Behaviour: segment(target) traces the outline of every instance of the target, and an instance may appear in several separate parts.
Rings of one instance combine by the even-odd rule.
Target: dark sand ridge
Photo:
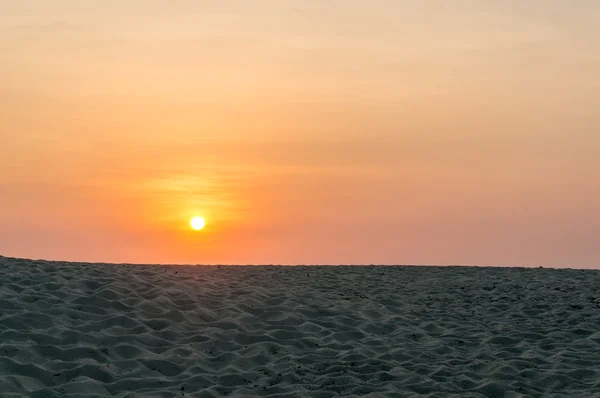
[[[0,257],[0,396],[52,397],[69,396],[92,397],[266,396],[275,397],[334,397],[338,396],[407,397],[549,397],[600,397],[600,271],[589,270],[464,267],[274,267],[154,266],[69,263],[23,260]]]

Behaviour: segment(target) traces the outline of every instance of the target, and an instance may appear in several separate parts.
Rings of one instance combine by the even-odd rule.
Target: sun
[[[190,224],[191,228],[197,231],[202,230],[205,226],[206,224],[205,219],[199,216],[195,216],[190,220]]]

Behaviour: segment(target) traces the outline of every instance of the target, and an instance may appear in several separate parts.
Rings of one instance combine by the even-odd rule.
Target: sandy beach
[[[600,396],[600,271],[586,270],[522,268],[340,266],[336,267],[115,265],[35,261],[0,257],[0,396],[5,397],[221,397],[337,397],[596,397]]]

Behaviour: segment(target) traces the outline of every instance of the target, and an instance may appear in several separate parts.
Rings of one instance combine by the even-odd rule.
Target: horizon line
[[[579,270],[591,270],[600,271],[600,269],[594,268],[575,268],[571,266],[566,266],[562,267],[558,266],[530,265],[483,265],[461,264],[404,264],[398,263],[394,264],[388,263],[379,263],[343,264],[313,263],[297,264],[273,263],[257,264],[249,263],[245,264],[239,263],[144,263],[122,262],[82,261],[40,259],[5,256],[0,253],[0,258],[11,260],[17,260],[35,262],[58,263],[84,264],[95,265],[114,265],[143,266],[177,266],[226,267],[327,267],[433,267],[456,268],[466,268],[470,267],[483,268],[499,268],[508,269],[513,268],[522,269],[526,268],[537,269]]]

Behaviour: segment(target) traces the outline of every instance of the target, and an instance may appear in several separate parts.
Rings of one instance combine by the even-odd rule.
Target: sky
[[[7,256],[97,262],[236,264],[420,264],[513,265],[588,268],[600,268],[600,4],[595,0],[375,0],[367,2],[356,0],[102,0],[0,0],[0,254]],[[200,233],[189,229],[189,218],[201,214],[208,224]]]

